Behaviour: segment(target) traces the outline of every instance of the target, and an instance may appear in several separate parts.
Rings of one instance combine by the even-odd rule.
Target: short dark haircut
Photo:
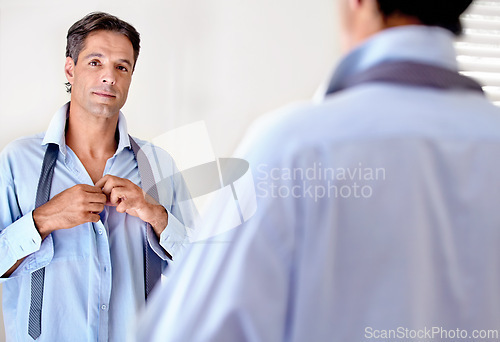
[[[469,6],[474,0],[377,0],[381,11],[383,15],[388,16],[398,13],[418,18],[424,25],[442,27],[451,31],[456,35],[462,34],[462,28],[460,16]]]
[[[66,57],[71,57],[76,65],[80,52],[84,49],[85,41],[88,35],[99,30],[110,31],[120,33],[126,36],[132,44],[134,52],[134,60],[133,71],[134,69],[139,55],[140,47],[140,35],[134,27],[128,23],[110,14],[102,12],[94,12],[87,15],[72,25],[69,29],[67,34]],[[67,92],[71,93],[71,83],[66,83]]]

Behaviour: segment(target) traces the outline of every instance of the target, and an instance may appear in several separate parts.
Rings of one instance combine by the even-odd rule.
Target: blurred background
[[[131,23],[142,34],[141,51],[127,102],[123,110],[132,134],[145,139],[151,139],[171,129],[200,120],[205,121],[217,154],[221,156],[230,154],[250,122],[263,113],[292,101],[310,98],[322,80],[326,78],[339,54],[336,34],[335,1],[327,0],[299,1],[291,0],[196,0],[140,1],[93,1],[92,4],[79,1],[46,0],[40,1],[20,0],[12,1],[0,0],[0,110],[1,120],[0,148],[16,137],[45,130],[51,117],[69,98],[64,87],[65,39],[68,27],[88,13],[96,10],[109,12]]]
[[[64,89],[65,40],[68,27],[91,11],[107,11],[134,25],[141,35],[141,51],[126,105],[123,109],[131,135],[150,140],[172,129],[201,120],[205,122],[215,154],[221,157],[230,156],[250,123],[259,116],[290,102],[310,99],[318,87],[327,77],[340,56],[336,15],[336,0],[238,0],[144,0],[140,2],[128,0],[96,1],[89,2],[61,0],[0,0],[0,150],[13,139],[46,130],[51,117],[69,98]],[[0,341],[4,341],[3,318],[0,317]]]

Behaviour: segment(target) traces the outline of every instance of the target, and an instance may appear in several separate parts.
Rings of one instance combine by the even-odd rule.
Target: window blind
[[[459,67],[462,73],[475,79],[481,83],[486,94],[491,101],[500,107],[500,1],[496,0],[476,0],[462,16],[462,21],[464,28],[464,34],[458,38],[455,45],[457,51]]]

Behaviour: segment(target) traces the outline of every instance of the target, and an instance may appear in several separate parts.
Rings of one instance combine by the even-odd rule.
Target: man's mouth
[[[111,93],[105,92],[96,91],[98,92],[93,92],[93,94],[94,94],[101,97],[108,98],[114,98],[117,96]]]

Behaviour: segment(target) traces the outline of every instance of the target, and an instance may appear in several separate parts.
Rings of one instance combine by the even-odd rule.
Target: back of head
[[[462,26],[459,17],[469,6],[473,0],[377,0],[381,11],[383,15],[388,16],[395,14],[402,14],[418,18],[424,25],[442,27],[449,30],[458,36],[462,31]]]

